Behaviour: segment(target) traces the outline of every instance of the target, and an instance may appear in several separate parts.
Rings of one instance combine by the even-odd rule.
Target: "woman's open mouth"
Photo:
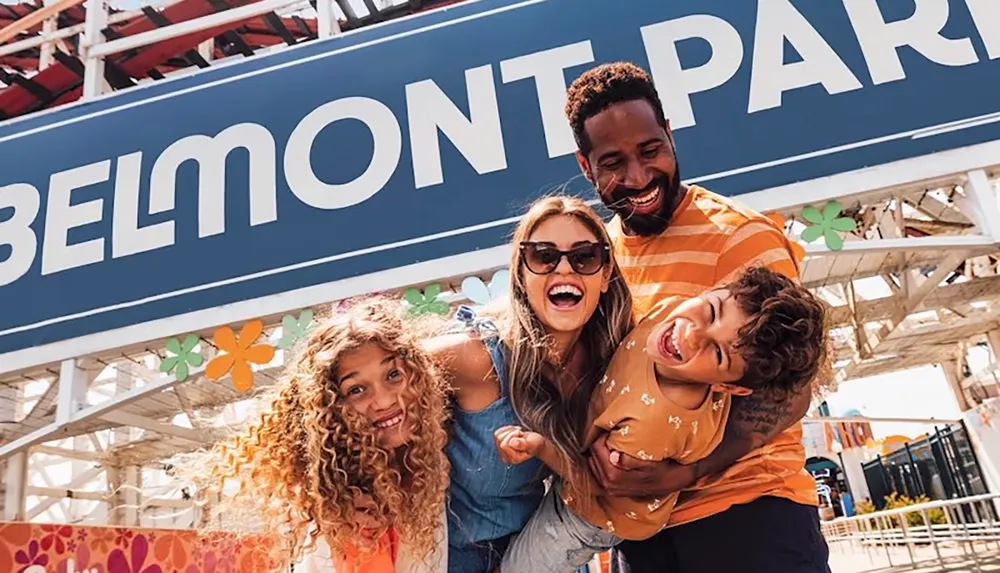
[[[405,413],[401,410],[397,409],[397,410],[373,422],[373,425],[380,430],[384,431],[395,428],[401,424],[405,418]]]
[[[547,297],[550,303],[558,310],[572,310],[583,300],[583,293],[580,288],[571,284],[563,283],[554,285],[548,290]]]
[[[680,363],[684,363],[684,359],[679,349],[679,334],[677,328],[677,322],[676,320],[664,329],[660,336],[658,343],[658,349],[661,355],[668,358],[672,358]]]

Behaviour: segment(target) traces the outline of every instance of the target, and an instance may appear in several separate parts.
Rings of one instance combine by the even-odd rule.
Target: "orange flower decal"
[[[806,253],[805,248],[796,240],[789,238],[792,253],[797,263],[801,263],[805,257]],[[767,213],[765,216],[774,222],[780,229],[784,230],[786,222],[785,218],[779,212],[773,212],[771,213]]]
[[[206,376],[212,380],[218,380],[231,371],[233,385],[236,390],[242,392],[249,389],[253,382],[253,373],[250,363],[262,365],[270,362],[274,358],[275,348],[267,344],[254,344],[263,332],[263,324],[261,320],[254,320],[245,324],[237,337],[232,329],[227,326],[221,327],[214,332],[213,341],[221,352],[206,365]]]

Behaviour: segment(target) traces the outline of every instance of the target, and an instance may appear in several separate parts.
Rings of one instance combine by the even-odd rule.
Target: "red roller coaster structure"
[[[88,13],[83,5],[73,3],[41,23],[34,22],[46,7],[40,0],[34,3],[0,4],[0,37],[14,34],[8,42],[0,42],[0,120],[7,119],[66,104],[81,99],[84,81],[84,65],[81,59],[81,35]],[[112,90],[126,89],[146,80],[161,80],[171,73],[188,68],[208,68],[214,61],[235,56],[250,57],[260,50],[312,40],[319,37],[317,16],[281,15],[272,12],[198,31],[106,56],[104,62],[104,78]],[[256,0],[178,0],[158,8],[147,6],[135,11],[109,10],[107,16],[108,25],[101,30],[105,42],[119,39],[260,2]],[[369,14],[358,17],[349,0],[338,0],[337,28],[343,32],[389,19],[458,3],[464,0],[411,0],[379,9],[372,0],[363,0]],[[57,36],[55,43],[43,40]]]

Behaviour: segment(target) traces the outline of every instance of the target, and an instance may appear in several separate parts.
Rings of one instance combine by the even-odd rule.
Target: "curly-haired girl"
[[[226,479],[238,479],[241,485],[236,497],[248,502],[265,531],[281,536],[278,561],[284,568],[313,546],[312,540],[323,539],[329,545],[338,573],[395,571],[400,539],[423,564],[444,557],[435,553],[443,527],[445,494],[449,465],[445,455],[447,403],[446,388],[428,355],[419,344],[423,328],[403,318],[399,303],[374,299],[363,302],[315,327],[290,363],[272,403],[247,430],[216,446],[207,473],[222,486]]]

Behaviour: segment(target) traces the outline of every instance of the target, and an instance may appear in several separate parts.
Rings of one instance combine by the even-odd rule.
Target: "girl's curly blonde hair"
[[[271,405],[246,430],[215,446],[203,475],[210,475],[216,487],[224,487],[226,479],[238,479],[241,485],[235,496],[252,507],[255,519],[265,532],[280,536],[277,560],[282,567],[299,559],[319,537],[325,539],[334,555],[344,555],[358,547],[363,554],[392,526],[417,554],[426,557],[433,550],[441,526],[449,466],[444,450],[446,442],[447,387],[419,340],[432,328],[404,318],[400,302],[371,298],[318,325],[297,350],[277,388]],[[346,406],[336,376],[340,357],[371,342],[399,358],[409,381],[401,394],[411,440],[402,457],[379,446],[369,421]]]

